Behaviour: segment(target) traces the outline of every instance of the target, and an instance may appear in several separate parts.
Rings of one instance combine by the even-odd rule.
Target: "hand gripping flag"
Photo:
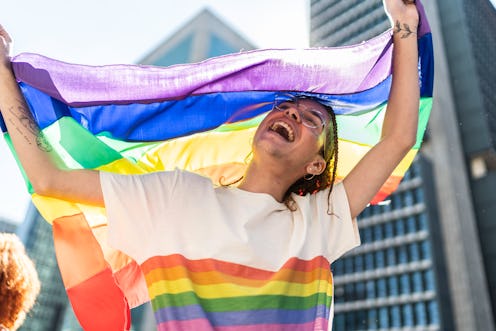
[[[379,140],[391,82],[392,39],[390,30],[366,42],[348,47],[295,50],[259,50],[218,57],[194,64],[177,65],[165,68],[129,65],[87,66],[64,63],[34,54],[20,54],[12,60],[13,68],[23,94],[40,129],[67,168],[74,169],[93,169],[130,174],[136,174],[180,168],[211,177],[214,183],[234,181],[242,176],[251,147],[250,140],[260,122],[270,109],[279,93],[296,93],[316,97],[335,108],[339,132],[339,149],[338,180],[343,178],[353,167]],[[85,330],[124,330],[130,327],[129,309],[149,300],[145,283],[139,267],[131,258],[107,246],[105,209],[74,202],[36,194],[25,178],[34,203],[44,218],[52,224],[57,258],[64,284],[76,315]],[[433,73],[433,55],[431,33],[421,3],[416,2],[422,18],[418,33],[420,90],[419,125],[416,144],[394,171],[372,202],[379,202],[395,190],[420,147],[432,105]],[[5,137],[10,144],[9,135],[2,124]]]

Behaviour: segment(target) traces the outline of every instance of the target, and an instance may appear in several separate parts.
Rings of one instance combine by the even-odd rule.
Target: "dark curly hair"
[[[310,179],[301,178],[291,185],[285,194],[284,199],[285,204],[292,210],[294,210],[294,202],[291,197],[291,193],[303,196],[307,194],[312,194],[325,189],[329,187],[329,196],[331,194],[336,177],[338,158],[338,137],[336,117],[332,107],[321,102],[316,98],[304,96],[302,97],[297,97],[297,99],[309,99],[319,103],[326,109],[330,119],[329,123],[326,127],[326,135],[325,144],[320,151],[326,163],[326,169],[319,175],[317,175]]]
[[[16,330],[23,322],[27,313],[33,306],[40,289],[40,284],[36,270],[32,261],[26,254],[23,244],[15,234],[0,233],[0,325],[11,330]]]

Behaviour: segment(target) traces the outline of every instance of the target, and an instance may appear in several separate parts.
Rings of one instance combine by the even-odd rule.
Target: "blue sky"
[[[135,62],[169,36],[202,9],[208,7],[220,18],[249,41],[261,48],[299,48],[308,46],[309,22],[309,0],[254,0],[246,1],[224,0],[185,0],[181,1],[161,0],[88,0],[82,1],[60,0],[24,0],[2,2],[0,14],[0,22],[9,32],[14,40],[14,54],[25,52],[39,53],[66,62],[97,65]],[[0,139],[0,217],[19,222],[23,221],[29,198],[19,171],[3,139]]]

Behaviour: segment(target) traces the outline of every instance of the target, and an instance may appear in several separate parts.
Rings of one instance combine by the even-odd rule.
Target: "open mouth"
[[[272,131],[278,134],[282,137],[287,141],[289,142],[293,142],[294,140],[294,133],[292,127],[288,124],[284,122],[280,121],[276,121],[268,128]]]

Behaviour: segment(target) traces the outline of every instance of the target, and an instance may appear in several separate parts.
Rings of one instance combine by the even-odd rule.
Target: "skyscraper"
[[[494,68],[487,68],[488,55],[494,53],[496,45],[494,33],[495,15],[494,9],[487,0],[461,1],[424,1],[433,31],[436,67],[433,111],[429,126],[429,139],[425,142],[421,155],[415,162],[397,192],[392,195],[390,206],[371,206],[359,217],[359,225],[364,244],[334,265],[336,282],[336,330],[364,330],[408,328],[416,327],[423,330],[495,330],[490,299],[492,295],[494,305],[496,251],[494,241],[495,222],[496,190],[494,166],[495,116]],[[389,26],[380,0],[311,0],[311,41],[313,46],[335,46],[357,43],[370,38],[386,30]],[[399,224],[404,223],[417,225],[404,225],[414,231],[405,236]],[[399,207],[399,201],[413,201],[414,208]]]

